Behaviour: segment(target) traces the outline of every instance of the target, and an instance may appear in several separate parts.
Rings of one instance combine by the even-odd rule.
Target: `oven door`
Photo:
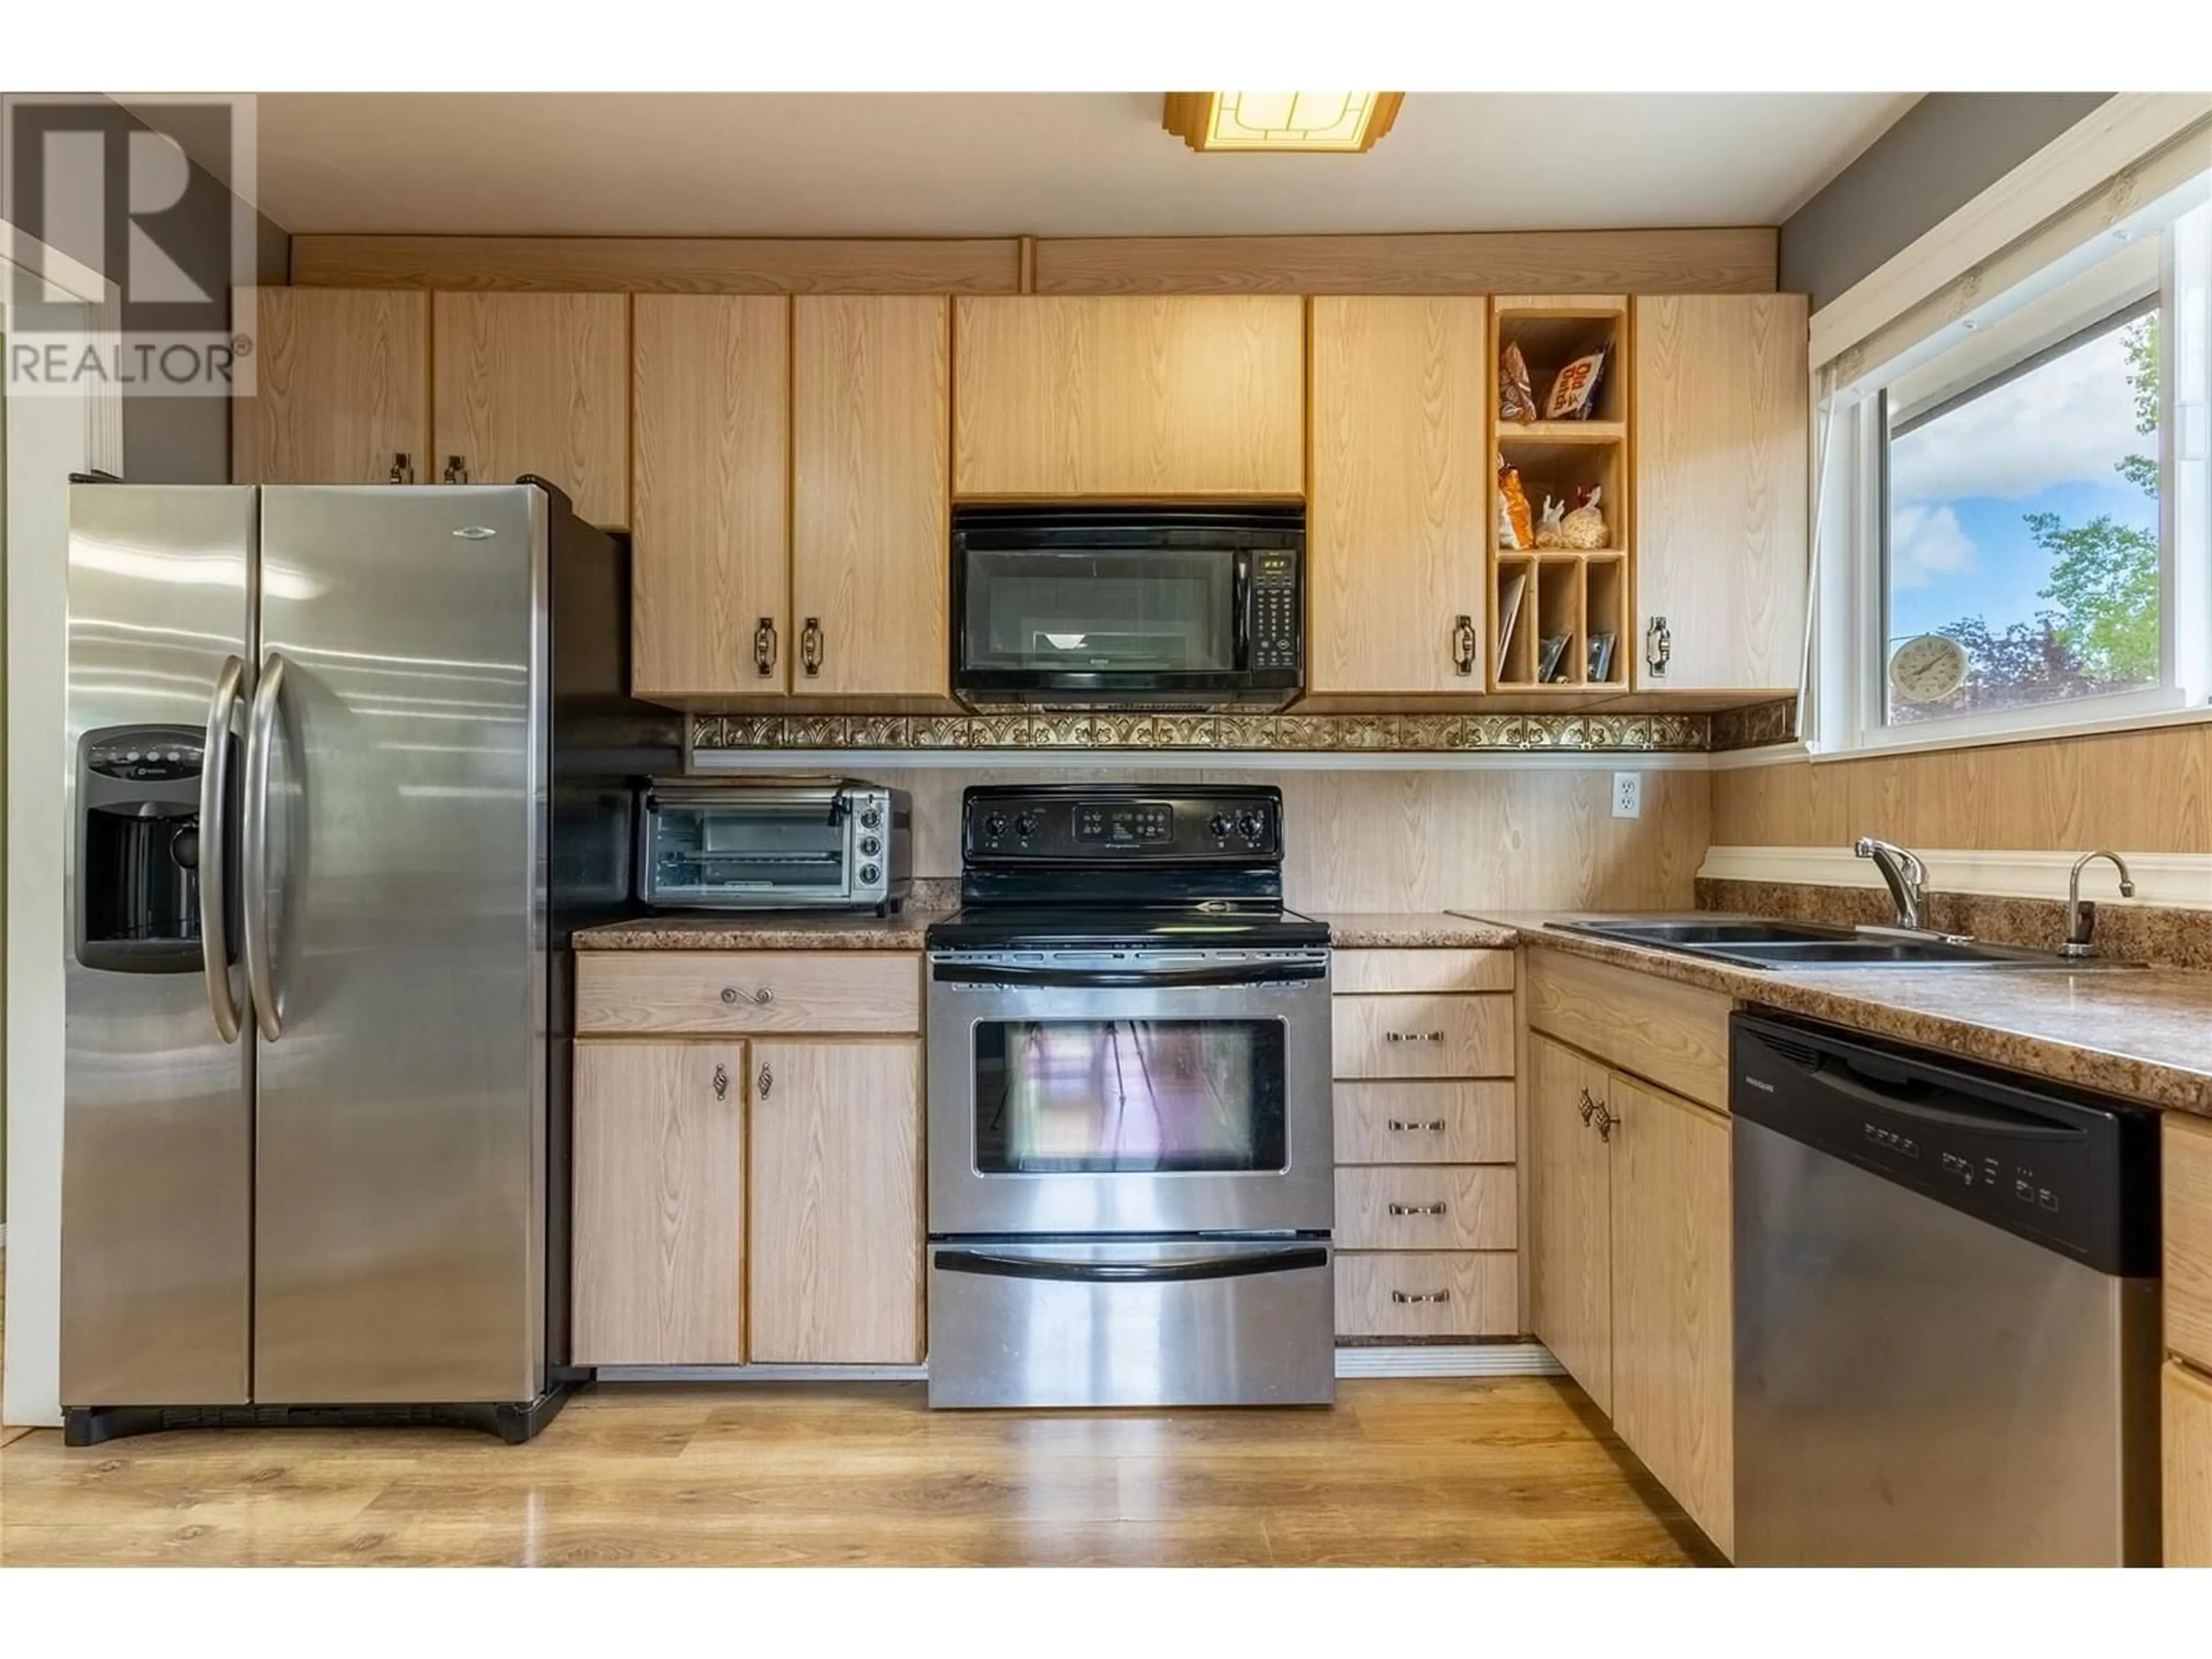
[[[929,989],[929,1231],[934,1236],[1327,1231],[1333,1222],[1329,976],[1327,951],[1137,951],[933,952]]]

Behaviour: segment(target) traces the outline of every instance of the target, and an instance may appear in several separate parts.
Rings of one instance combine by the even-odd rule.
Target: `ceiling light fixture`
[[[1404,95],[1398,92],[1217,92],[1166,94],[1163,125],[1198,151],[1289,151],[1330,153],[1364,153],[1390,129]]]

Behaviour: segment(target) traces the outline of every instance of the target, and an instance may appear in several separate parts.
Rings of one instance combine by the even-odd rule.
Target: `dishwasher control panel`
[[[1731,1105],[1736,1115],[2110,1273],[2155,1275],[2159,1271],[2156,1112],[1784,1017],[1740,1013],[1733,1019]]]

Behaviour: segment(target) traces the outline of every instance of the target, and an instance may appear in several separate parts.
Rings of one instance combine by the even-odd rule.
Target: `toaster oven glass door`
[[[1239,667],[1235,554],[1224,550],[970,550],[967,552],[963,662],[968,670],[1058,672],[1225,672]]]
[[[850,892],[850,841],[848,815],[833,815],[821,799],[787,802],[749,801],[740,808],[727,804],[691,805],[661,800],[651,813],[653,902],[661,903],[741,902],[750,896],[803,894],[833,899]]]

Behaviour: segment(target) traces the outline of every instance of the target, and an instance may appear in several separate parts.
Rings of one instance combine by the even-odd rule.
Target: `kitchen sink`
[[[2056,969],[2071,971],[2137,966],[2100,957],[2081,958],[1941,935],[1905,936],[1879,929],[1850,929],[1745,917],[1594,919],[1546,924],[1555,930],[1763,969],[1878,968]]]

